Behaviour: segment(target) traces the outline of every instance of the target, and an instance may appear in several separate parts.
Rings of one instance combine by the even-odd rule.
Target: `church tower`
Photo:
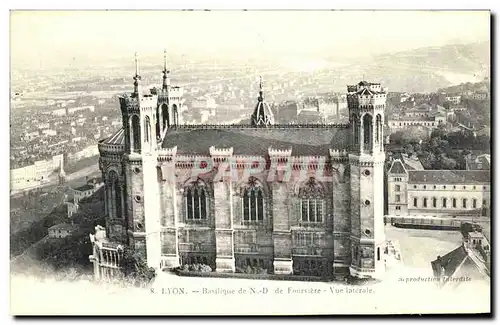
[[[251,117],[251,125],[254,127],[266,127],[275,123],[273,113],[268,103],[264,101],[263,90],[263,82],[262,77],[260,77],[259,84],[259,95],[257,104]]]
[[[385,270],[383,255],[385,241],[384,228],[384,214],[383,199],[384,187],[383,174],[385,158],[383,143],[383,126],[386,97],[386,90],[382,88],[380,84],[363,81],[358,84],[347,87],[347,98],[349,113],[349,119],[351,127],[351,152],[349,156],[351,187],[351,260],[350,273],[354,276],[364,278],[379,278]]]
[[[164,54],[162,76],[162,88],[154,91],[158,94],[158,101],[156,111],[159,118],[156,125],[158,140],[161,140],[169,128],[181,124],[182,120],[181,110],[184,102],[183,97],[183,87],[171,86],[170,71],[167,66],[167,53],[165,49]]]

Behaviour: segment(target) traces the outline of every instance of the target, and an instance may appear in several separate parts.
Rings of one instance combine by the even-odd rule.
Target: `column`
[[[175,160],[173,159],[169,162],[163,162],[161,168],[160,191],[159,189],[158,195],[161,201],[160,204],[160,215],[159,217],[161,233],[161,253],[162,267],[169,268],[174,268],[180,266],[178,235],[178,210],[177,205],[178,199],[178,195],[176,187],[175,164]]]
[[[145,225],[146,257],[148,266],[159,270],[161,266],[161,230],[160,217],[159,186],[157,176],[157,157],[154,153],[142,153],[143,169],[143,192]]]
[[[231,201],[232,195],[232,183],[230,179],[214,183],[215,220],[216,261],[216,272],[235,272],[234,248],[233,227],[233,213]]]
[[[293,274],[292,245],[292,237],[290,220],[293,220],[294,216],[287,203],[287,187],[285,183],[281,183],[275,182],[272,186],[273,193],[272,197],[273,203],[273,209],[272,213],[273,219],[273,235],[274,257],[273,265],[275,274]]]

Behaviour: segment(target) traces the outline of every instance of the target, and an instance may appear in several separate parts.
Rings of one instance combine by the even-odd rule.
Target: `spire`
[[[139,62],[137,52],[135,54],[135,75],[133,79],[134,79],[134,93],[135,95],[139,95],[140,93],[140,83],[141,77],[139,74]]]
[[[261,102],[263,101],[263,80],[262,76],[259,76],[259,94],[258,101]]]
[[[167,68],[167,52],[165,48],[164,53],[164,68],[162,72],[163,72],[163,82],[162,89],[167,90],[170,85],[170,81],[169,76],[170,71]]]
[[[263,84],[262,75],[259,78],[259,95],[257,104],[251,117],[251,125],[253,126],[266,127],[274,124],[274,116],[272,111],[268,103],[264,101],[263,94]]]

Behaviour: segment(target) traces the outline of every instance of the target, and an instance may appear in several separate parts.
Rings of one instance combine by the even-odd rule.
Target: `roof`
[[[69,224],[65,223],[61,223],[53,226],[48,229],[51,230],[74,230],[78,228],[76,225]]]
[[[435,260],[431,262],[431,265],[435,276],[441,275],[441,268],[445,269],[444,270],[444,276],[452,276],[468,256],[467,252],[463,245],[450,252],[442,257],[439,257]]]
[[[184,154],[200,154],[208,155],[210,146],[218,148],[233,148],[233,155],[258,155],[263,156],[267,155],[269,147],[277,149],[287,149],[292,148],[292,155],[329,155],[329,149],[349,149],[350,128],[345,125],[276,125],[265,128],[252,127],[239,125],[235,126],[198,126],[194,125],[174,128],[168,130],[162,145],[163,148],[171,148],[177,145],[177,153]]]
[[[406,174],[406,170],[401,160],[399,159],[395,159],[397,160],[394,160],[389,170],[389,173],[394,174]]]
[[[80,191],[82,192],[87,191],[95,188],[94,187],[94,186],[89,184],[85,184],[85,185],[75,188],[74,191]]]
[[[424,170],[424,168],[422,164],[418,158],[416,159],[406,156],[408,155],[402,154],[401,157],[402,157],[402,161],[406,170]]]
[[[432,110],[432,106],[428,104],[424,103],[416,107],[412,107],[412,108],[406,110],[406,112],[417,112],[428,111]]]
[[[121,145],[125,143],[124,138],[124,130],[125,129],[121,128],[113,134],[111,136],[100,141],[100,143],[107,144],[117,145]]]
[[[413,171],[409,171],[409,183],[416,184],[420,183],[425,184],[490,184],[491,180],[489,170],[415,170]]]

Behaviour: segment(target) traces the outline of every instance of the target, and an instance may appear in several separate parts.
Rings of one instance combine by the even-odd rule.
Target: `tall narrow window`
[[[263,194],[261,189],[258,189],[257,194],[257,218],[259,221],[263,221],[264,210],[263,201]]]
[[[415,198],[414,197],[413,202],[414,207],[418,207],[418,200],[419,199]]]
[[[121,218],[122,216],[122,198],[121,187],[119,184],[119,180],[116,178],[113,185],[113,189],[115,193],[115,198],[116,214],[116,218]]]
[[[447,198],[442,198],[442,207],[445,208],[447,207]]]
[[[131,146],[134,151],[139,152],[141,148],[140,123],[139,117],[137,115],[133,115],[131,119],[131,123],[132,141]]]
[[[187,219],[190,220],[194,219],[193,214],[193,197],[191,193],[191,189],[189,189],[187,190],[186,201]]]
[[[423,201],[423,207],[426,208],[427,208],[427,198],[424,198]]]
[[[169,110],[167,105],[165,104],[163,104],[161,108],[162,112],[162,122],[163,130],[165,130],[165,128],[169,128],[170,127],[170,123]]]
[[[472,206],[475,210],[477,207],[477,199],[474,198],[472,202]]]
[[[310,178],[308,182],[304,186],[300,188],[299,193],[300,200],[301,206],[301,213],[300,220],[305,223],[322,223],[324,219],[323,216],[324,192],[320,184],[316,182],[314,178]]]
[[[462,206],[463,208],[467,208],[467,199],[463,198],[465,199],[462,199]]]
[[[352,115],[352,119],[354,134],[354,145],[359,145],[359,122],[356,115],[354,114]]]
[[[242,191],[243,219],[244,222],[256,222],[264,220],[264,193],[261,185],[255,177],[251,177],[245,187]]]
[[[146,116],[144,122],[144,141],[146,142],[150,142],[151,134],[151,127],[150,120],[149,116]]]
[[[457,204],[456,199],[457,198],[453,198],[452,201],[452,207],[455,208],[456,208],[456,202]]]
[[[368,151],[372,149],[373,133],[373,119],[371,115],[367,114],[365,114],[362,121],[363,121],[363,137],[364,149]]]
[[[436,198],[432,198],[432,207],[435,208],[437,207],[437,199]]]
[[[187,221],[195,221],[206,220],[208,215],[207,206],[207,198],[206,187],[201,180],[199,180],[189,186],[185,191],[185,197],[186,217]]]
[[[379,113],[376,118],[376,136],[375,140],[377,143],[381,141],[382,131],[382,125],[381,116]]]

